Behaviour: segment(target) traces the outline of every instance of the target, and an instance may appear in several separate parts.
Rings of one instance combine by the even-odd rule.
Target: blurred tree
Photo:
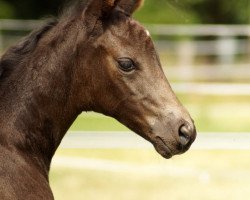
[[[0,18],[10,18],[14,17],[14,9],[10,3],[2,0],[0,0]]]
[[[222,24],[245,24],[250,23],[250,0],[239,0],[235,1],[221,0],[162,0],[145,0],[145,7],[140,11],[136,15],[137,18],[144,22],[159,23],[199,23]]]
[[[199,23],[199,17],[196,12],[193,12],[192,8],[191,10],[191,5],[182,1],[170,0],[145,0],[144,7],[140,11],[135,14],[135,17],[141,21],[147,23],[166,23],[175,24],[182,23],[180,24],[187,23]]]
[[[143,22],[152,23],[189,23],[198,23],[233,24],[231,23],[237,24],[250,23],[250,0],[239,0],[235,1],[221,0],[145,0],[145,7],[136,13],[135,17]],[[0,18],[10,18],[33,19],[37,19],[49,15],[56,15],[60,9],[64,4],[64,2],[70,0],[45,0],[41,1],[33,0],[0,0]]]
[[[36,0],[22,0],[24,1],[18,0],[0,0],[0,8],[3,3],[3,5],[10,5],[12,10],[12,13],[8,15],[1,15],[0,13],[0,17],[6,18],[10,18],[29,19],[36,19],[49,15],[56,15],[58,11],[63,4],[64,1],[60,0],[44,0],[40,1]],[[3,6],[3,10],[1,7],[0,12],[5,9]]]
[[[230,2],[226,0],[197,0],[197,2],[194,2],[192,6],[193,11],[197,13],[199,15],[201,22],[205,23],[222,24],[239,24],[237,23],[243,24],[250,23],[250,0],[244,0],[230,1]],[[192,0],[188,0],[191,1],[192,3]]]

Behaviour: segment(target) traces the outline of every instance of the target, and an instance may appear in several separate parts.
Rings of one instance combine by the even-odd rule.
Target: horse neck
[[[75,46],[72,41],[75,36],[64,35],[65,40],[54,48],[48,48],[50,42],[54,42],[46,38],[40,42],[35,50],[24,63],[24,66],[19,67],[15,70],[7,83],[0,101],[0,138],[4,138],[0,142],[5,146],[13,149],[26,159],[37,158],[33,162],[44,171],[48,171],[52,157],[66,132],[77,116],[83,110],[89,110],[89,99],[88,88],[90,88],[86,81],[83,83],[79,81],[79,70],[75,56],[76,56],[72,51]],[[88,77],[88,72],[86,74],[81,77],[83,79]],[[80,89],[85,92],[79,92]]]

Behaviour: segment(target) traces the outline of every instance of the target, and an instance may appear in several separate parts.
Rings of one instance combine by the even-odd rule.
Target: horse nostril
[[[182,125],[179,130],[179,140],[181,144],[182,145],[184,146],[188,144],[191,139],[192,130],[190,126],[188,125]]]

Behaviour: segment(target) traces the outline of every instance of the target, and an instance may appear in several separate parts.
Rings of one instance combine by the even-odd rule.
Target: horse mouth
[[[161,137],[156,137],[155,142],[153,144],[156,151],[163,157],[167,159],[169,159],[174,155],[171,150],[168,146],[163,140]]]

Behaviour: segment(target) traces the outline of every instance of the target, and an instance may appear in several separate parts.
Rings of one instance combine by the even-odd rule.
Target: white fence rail
[[[190,83],[175,83],[171,84],[175,92],[181,94],[191,94],[208,95],[227,96],[227,95],[232,96],[249,96],[250,98],[250,84],[236,84],[210,83],[208,84],[204,83],[194,83],[188,82]]]
[[[159,25],[148,25],[149,29],[152,33],[156,33],[159,35],[171,35],[184,36],[182,35],[191,36],[221,36],[225,37],[230,36],[246,36],[250,37],[250,25],[163,25],[157,24]]]
[[[0,30],[4,30],[21,31],[29,31],[34,29],[40,26],[44,23],[42,20],[17,20],[5,19],[1,19],[0,22]]]
[[[179,35],[184,36],[182,35],[197,36],[209,36],[207,35],[214,36],[246,36],[250,37],[250,25],[246,24],[247,25],[180,25],[152,24],[145,24],[145,26],[149,29],[152,34],[163,35]],[[0,30],[17,30],[17,31],[21,30],[28,31],[33,29],[39,26],[45,22],[41,20],[18,20],[4,19],[0,19]]]
[[[112,149],[116,148],[120,149],[133,148],[153,148],[150,143],[139,136],[132,132],[109,132],[105,131],[97,132],[86,132],[69,132],[64,138],[61,144],[60,148],[69,148],[92,149]],[[222,150],[220,149],[229,150],[250,150],[250,133],[217,133],[215,132],[211,133],[205,132],[207,133],[199,133],[196,140],[192,146],[191,149],[208,150]]]

